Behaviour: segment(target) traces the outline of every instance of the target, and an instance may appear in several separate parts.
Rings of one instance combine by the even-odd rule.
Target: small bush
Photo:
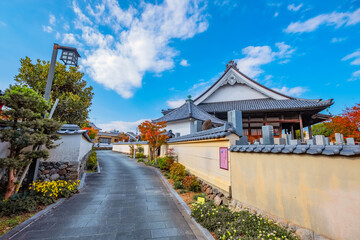
[[[140,158],[136,161],[139,162],[144,162],[143,158]]]
[[[10,216],[14,214],[22,213],[27,212],[34,212],[38,205],[38,203],[35,197],[36,196],[30,196],[28,192],[25,193],[17,194],[16,194],[10,197],[8,200],[0,202],[0,216]]]
[[[171,165],[170,169],[170,173],[171,179],[175,180],[173,181],[179,180],[183,180],[186,175],[186,173],[185,166],[179,163],[175,163]]]
[[[178,192],[181,194],[189,192],[188,191],[184,189],[183,189]]]
[[[196,177],[193,175],[189,175],[184,178],[182,182],[183,182],[184,187],[188,190],[195,192],[201,191],[200,190],[200,184]]]
[[[135,157],[138,158],[144,158],[145,157],[144,153],[138,152],[140,153],[136,153]]]
[[[184,189],[184,186],[181,181],[175,181],[174,184],[174,188],[177,189]]]
[[[76,193],[80,182],[80,180],[72,182],[73,181],[56,180],[58,181],[43,182],[37,181],[39,182],[34,182],[30,185],[29,190],[41,196],[46,197],[57,199],[63,197],[68,198],[75,193]]]
[[[160,169],[165,170],[169,170],[171,166],[174,162],[175,161],[171,158],[167,156],[166,156],[162,158],[160,158],[159,157],[158,162]]]
[[[144,153],[144,148],[142,146],[138,145],[137,146],[137,152],[140,153]]]
[[[94,150],[90,155],[87,161],[86,168],[87,170],[96,171],[97,171],[97,154]]]

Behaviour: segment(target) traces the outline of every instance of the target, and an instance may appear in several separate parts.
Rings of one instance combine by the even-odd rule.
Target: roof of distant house
[[[116,137],[120,134],[119,133],[109,132],[98,132],[97,136],[98,135],[99,136],[103,136]]]
[[[178,137],[168,139],[167,143],[168,142],[171,143],[175,142],[192,141],[202,140],[223,138],[233,133],[237,135],[236,130],[230,123],[225,123],[223,126],[214,128],[207,130],[202,131],[191,134],[185,135]]]
[[[209,113],[224,112],[235,110],[239,110],[244,112],[275,111],[288,111],[315,110],[318,112],[323,110],[330,106],[334,103],[333,99],[324,100],[320,99],[305,99],[288,96],[267,87],[250,78],[241,72],[234,61],[231,61],[226,65],[226,69],[221,77],[215,82],[205,91],[194,100],[194,104],[203,110]],[[223,96],[223,100],[218,97],[220,96],[210,99],[215,93],[226,87],[233,89],[232,92],[222,92]],[[247,99],[240,97],[246,92],[241,92],[245,91],[252,96]],[[176,109],[161,110],[164,115],[168,114]],[[243,86],[242,90],[235,90],[239,86]]]
[[[217,124],[223,124],[226,122],[224,121],[219,119],[212,115],[195,105],[191,99],[188,99],[183,105],[177,108],[165,115],[160,118],[154,120],[152,121],[157,122],[164,121],[169,122],[187,119],[192,118],[196,120],[206,121],[206,120],[210,119],[212,123]]]

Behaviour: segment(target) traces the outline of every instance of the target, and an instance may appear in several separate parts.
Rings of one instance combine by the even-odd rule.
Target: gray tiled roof
[[[334,155],[351,156],[360,155],[360,145],[301,145],[234,145],[229,148],[229,151],[234,152],[256,152],[269,153],[269,152],[273,153],[298,154],[305,154],[318,155],[320,154],[329,156]]]
[[[113,145],[123,145],[136,144],[134,145],[139,144],[147,144],[150,142],[146,141],[135,141],[133,142],[121,142],[113,143]]]
[[[93,142],[87,134],[88,130],[81,130],[79,126],[74,124],[64,124],[59,131],[57,131],[58,134],[63,135],[73,135],[82,134],[89,142]]]
[[[119,135],[119,133],[105,132],[99,132],[98,135],[101,136],[106,136],[115,137]]]
[[[296,110],[304,109],[325,108],[333,104],[332,99],[327,100],[323,101],[319,100],[292,99],[285,100],[265,99],[256,99],[252,100],[245,100],[224,102],[208,103],[202,103],[197,106],[207,112],[225,112],[233,110],[239,110],[245,112],[249,112],[269,110],[291,110],[298,109]]]
[[[202,140],[211,139],[223,138],[233,133],[237,134],[236,133],[235,129],[229,124],[227,122],[224,126],[202,131],[192,134],[185,135],[178,137],[172,138],[167,141],[169,143],[177,142],[190,141]]]
[[[181,106],[173,110],[160,118],[153,120],[155,122],[165,121],[168,122],[186,119],[191,118],[193,118],[197,120],[205,121],[209,119],[215,124],[224,124],[225,122],[208,113],[197,106],[191,101],[193,100],[189,100]]]

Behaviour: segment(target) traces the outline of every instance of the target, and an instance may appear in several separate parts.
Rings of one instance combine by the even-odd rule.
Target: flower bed
[[[251,213],[245,210],[237,212],[232,212],[227,206],[215,206],[212,201],[207,201],[203,204],[199,203],[194,203],[192,206],[192,215],[196,221],[216,235],[217,239],[282,239],[289,239],[293,240],[297,239],[295,234],[273,222],[272,220],[265,219],[257,215]]]

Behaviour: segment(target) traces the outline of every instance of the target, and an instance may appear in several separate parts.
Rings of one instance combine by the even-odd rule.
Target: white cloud
[[[104,85],[107,88],[115,90],[118,94],[125,98],[132,97],[136,88],[140,88],[142,84],[142,78],[146,72],[151,72],[155,74],[159,74],[174,67],[174,58],[179,52],[169,45],[170,41],[177,38],[182,39],[192,38],[196,34],[203,32],[207,29],[208,23],[206,17],[203,13],[205,5],[198,1],[194,2],[189,0],[166,0],[162,3],[157,5],[148,3],[143,3],[138,7],[139,13],[131,7],[126,10],[122,9],[117,1],[113,0],[105,0],[93,10],[90,6],[86,7],[89,13],[87,17],[74,0],[73,4],[73,8],[78,18],[75,22],[75,27],[82,31],[81,38],[85,44],[93,48],[85,53],[85,58],[80,62],[84,67],[86,72],[97,82]],[[110,34],[104,34],[97,28],[93,26],[90,17],[100,24],[113,29],[114,33]]]
[[[360,65],[360,49],[359,49],[354,52],[346,56],[342,59],[342,61],[346,61],[351,59],[352,61],[349,63],[352,65]],[[352,73],[352,77],[347,81],[352,81],[359,80],[360,78],[360,70],[359,70]]]
[[[294,5],[296,4],[291,4],[287,6],[289,7],[287,7],[289,11],[294,11],[295,12],[299,10],[303,5],[302,3],[297,6]]]
[[[236,60],[237,61],[237,65],[240,71],[252,78],[256,77],[264,72],[260,67],[264,65],[277,60],[282,60],[278,63],[286,63],[286,60],[288,60],[296,49],[288,45],[283,42],[280,42],[275,44],[279,51],[273,51],[270,46],[249,46],[241,50],[244,55],[246,55],[244,58]]]
[[[79,42],[78,42],[77,38],[79,38],[79,36],[75,34],[71,33],[65,33],[64,35],[63,33],[63,38],[62,43],[65,44],[73,45],[77,46],[81,46],[82,44]]]
[[[322,14],[315,17],[309,19],[303,22],[300,21],[296,22],[292,22],[284,31],[288,33],[299,33],[310,32],[314,31],[321,25],[331,26],[335,26],[335,29],[345,25],[346,26],[354,25],[360,22],[360,8],[353,12],[334,12],[326,14]]]
[[[63,27],[65,31],[69,31],[70,29],[70,25],[67,23],[66,22],[63,26]]]
[[[360,70],[354,72],[353,71],[352,76],[348,81],[353,81],[360,80]]]
[[[58,40],[61,38],[61,34],[58,32],[56,32],[55,38]]]
[[[187,60],[183,59],[182,59],[180,63],[180,65],[184,66],[185,67],[190,66],[190,65]]]
[[[303,87],[298,86],[298,87],[289,88],[284,86],[285,87],[279,88],[271,88],[274,90],[281,93],[285,94],[285,95],[297,97],[302,95],[303,93],[307,91],[307,89]]]
[[[354,60],[349,64],[354,65],[360,65],[360,49],[359,49],[354,52],[346,56],[342,59],[342,61],[346,61],[352,59]]]
[[[47,26],[43,25],[42,28],[44,32],[51,33],[53,30],[51,26]]]
[[[55,25],[56,21],[56,17],[52,14],[50,14],[49,17],[49,21],[50,25]]]
[[[121,132],[126,132],[130,131],[135,132],[139,124],[149,119],[143,119],[136,121],[132,122],[118,121],[113,121],[109,123],[103,123],[97,124],[102,130],[103,131],[109,131],[115,129],[120,131]]]
[[[275,12],[274,17],[277,17],[279,14],[279,12]]]
[[[335,37],[331,39],[331,43],[335,43],[342,42],[346,40],[348,39],[345,37],[340,38],[342,37],[337,38]]]
[[[176,108],[179,107],[185,103],[185,100],[183,99],[179,99],[175,100],[169,100],[166,102],[168,107],[172,108]]]
[[[0,26],[2,27],[6,27],[7,25],[5,22],[1,21],[0,22]]]

